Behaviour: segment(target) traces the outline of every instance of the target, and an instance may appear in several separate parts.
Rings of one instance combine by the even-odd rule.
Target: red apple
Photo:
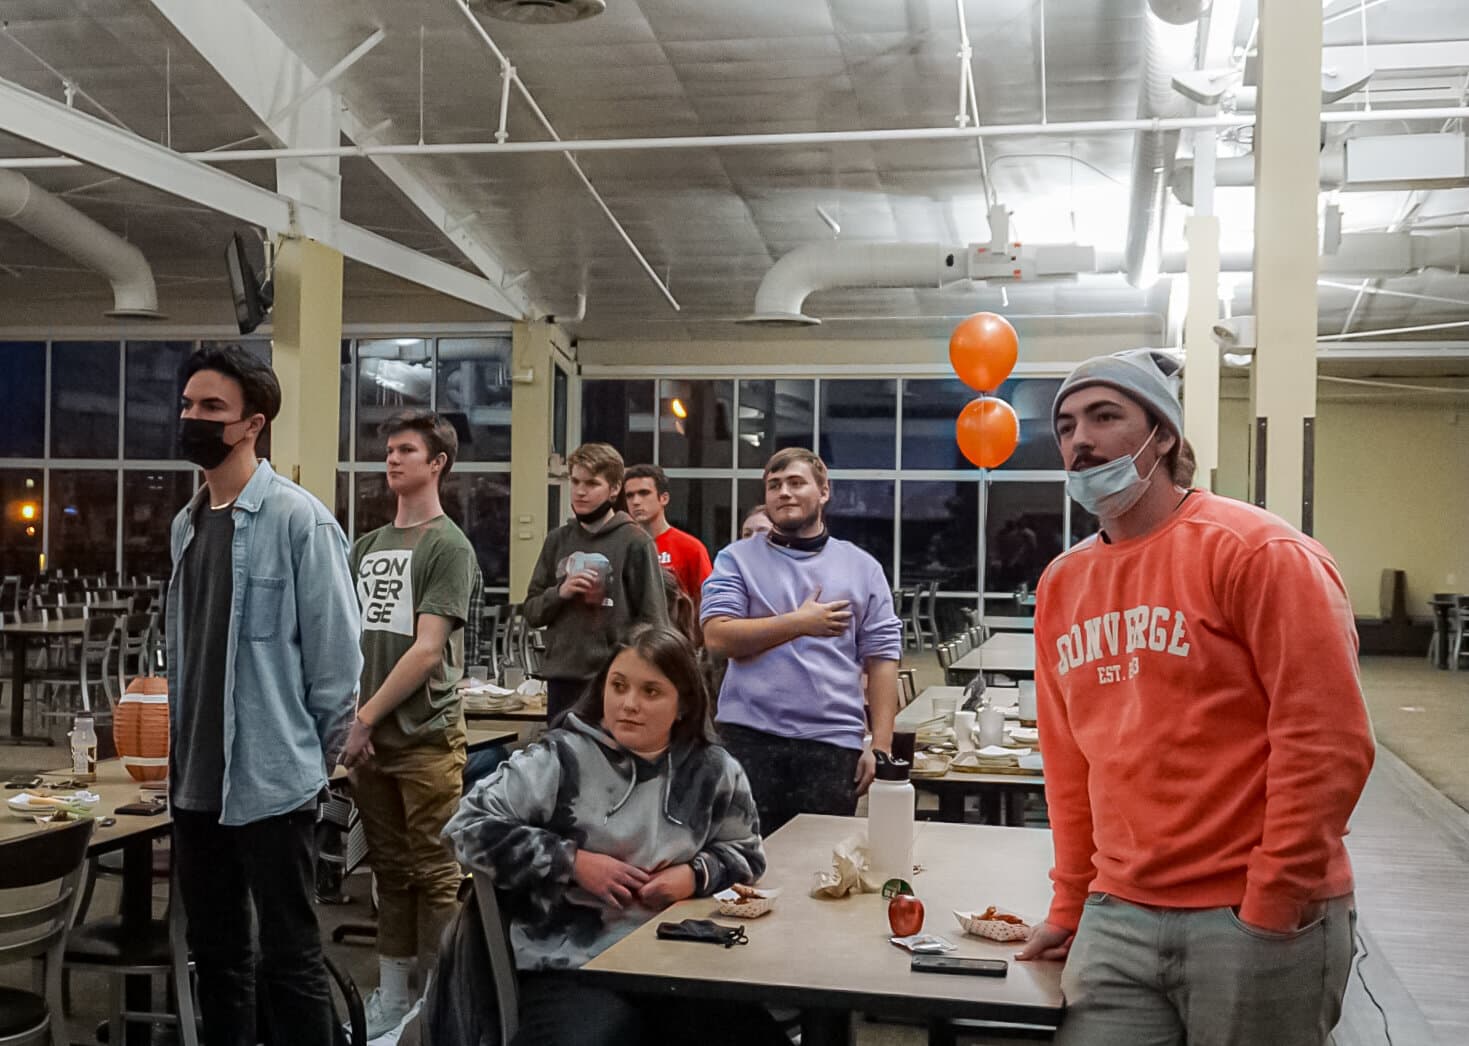
[[[900,937],[906,937],[920,932],[923,926],[925,910],[921,901],[911,894],[901,893],[891,897],[888,908],[888,917],[890,926],[894,935]]]

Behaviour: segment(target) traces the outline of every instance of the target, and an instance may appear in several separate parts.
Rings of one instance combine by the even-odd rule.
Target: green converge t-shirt
[[[352,547],[351,564],[362,613],[362,648],[364,667],[361,682],[361,703],[367,703],[414,642],[418,614],[432,614],[450,619],[454,624],[438,664],[421,690],[412,694],[374,729],[371,741],[376,749],[393,750],[420,744],[454,744],[462,735],[460,704],[455,688],[465,671],[463,640],[472,589],[480,583],[475,553],[464,533],[446,516],[441,515],[416,526],[401,529],[390,524],[361,537]]]

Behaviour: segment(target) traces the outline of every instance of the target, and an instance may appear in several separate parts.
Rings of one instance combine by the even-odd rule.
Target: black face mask
[[[227,458],[235,445],[224,442],[223,435],[226,425],[237,423],[193,418],[180,419],[177,441],[178,450],[184,459],[208,471],[218,468]]]
[[[779,528],[772,529],[767,535],[768,542],[777,546],[801,552],[819,552],[824,548],[829,539],[829,532],[824,525],[822,529],[817,535],[809,537],[799,537],[796,532],[788,532]]]
[[[595,508],[587,512],[572,512],[579,522],[586,525],[592,525],[600,522],[611,513],[614,507],[610,500],[606,500]]]

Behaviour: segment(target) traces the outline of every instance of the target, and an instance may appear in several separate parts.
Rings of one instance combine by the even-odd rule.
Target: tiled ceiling
[[[565,316],[587,295],[581,338],[755,338],[773,335],[732,322],[750,311],[759,281],[775,260],[796,246],[833,237],[816,207],[838,221],[842,240],[967,243],[988,239],[985,188],[972,141],[583,153],[584,170],[683,307],[673,311],[558,155],[410,158],[412,170],[472,218],[467,226],[514,271],[529,270],[524,288],[541,308]],[[958,98],[958,31],[953,0],[611,0],[603,16],[566,26],[520,26],[483,20],[561,135],[568,139],[951,126]],[[0,0],[0,77],[60,98],[59,70],[138,134],[187,150],[218,148],[254,135],[253,117],[216,73],[163,24],[147,0]],[[499,68],[451,0],[247,0],[254,11],[316,71],[325,71],[379,27],[387,36],[337,83],[343,97],[364,125],[392,120],[385,141],[492,141],[498,114]],[[981,120],[993,124],[1130,118],[1136,114],[1145,7],[1143,0],[1046,0],[1043,35],[1037,0],[966,0]],[[1132,141],[1126,133],[994,139],[985,147],[992,190],[1014,213],[1013,232],[1032,242],[1075,240],[1115,254],[1125,241]],[[814,294],[807,310],[825,319],[819,337],[919,337],[946,332],[954,317],[984,306],[1035,317],[1136,314],[1140,330],[1158,330],[1169,299],[1169,280],[1141,292],[1114,274],[1090,274],[1068,281],[939,290],[845,290]],[[136,242],[154,264],[164,298],[218,292],[219,256],[233,222],[160,193],[83,169],[30,171],[35,180]],[[342,161],[344,217],[467,268],[457,251],[363,159]],[[19,231],[0,222],[0,301],[98,294],[98,279]],[[1380,287],[1449,301],[1366,293],[1353,316],[1353,330],[1464,320],[1469,278],[1437,274],[1389,281]],[[1469,39],[1469,5],[1459,0],[1394,0],[1367,11],[1369,42]],[[1404,193],[1342,193],[1347,229],[1387,226],[1404,213]],[[1439,190],[1422,194],[1419,224],[1457,223],[1469,209],[1469,191]],[[1227,240],[1249,247],[1250,190],[1220,190]],[[1340,331],[1357,291],[1322,288],[1322,333]],[[348,295],[369,298],[396,283],[356,266],[350,271]],[[518,98],[511,105],[511,140],[544,138]],[[1360,43],[1356,17],[1329,24],[1328,44]],[[272,165],[230,165],[234,174],[273,186]],[[1232,308],[1249,311],[1249,279],[1233,280]],[[1235,42],[1248,40],[1255,8],[1244,0]],[[1169,243],[1181,248],[1181,207],[1171,205]],[[3,154],[36,154],[26,143],[0,139]],[[1353,5],[1333,0],[1328,15]]]

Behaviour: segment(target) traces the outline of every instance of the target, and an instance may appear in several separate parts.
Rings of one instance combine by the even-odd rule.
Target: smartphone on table
[[[1008,962],[1002,959],[970,958],[941,955],[915,954],[912,958],[910,968],[914,972],[920,972],[995,977],[1007,977]]]

